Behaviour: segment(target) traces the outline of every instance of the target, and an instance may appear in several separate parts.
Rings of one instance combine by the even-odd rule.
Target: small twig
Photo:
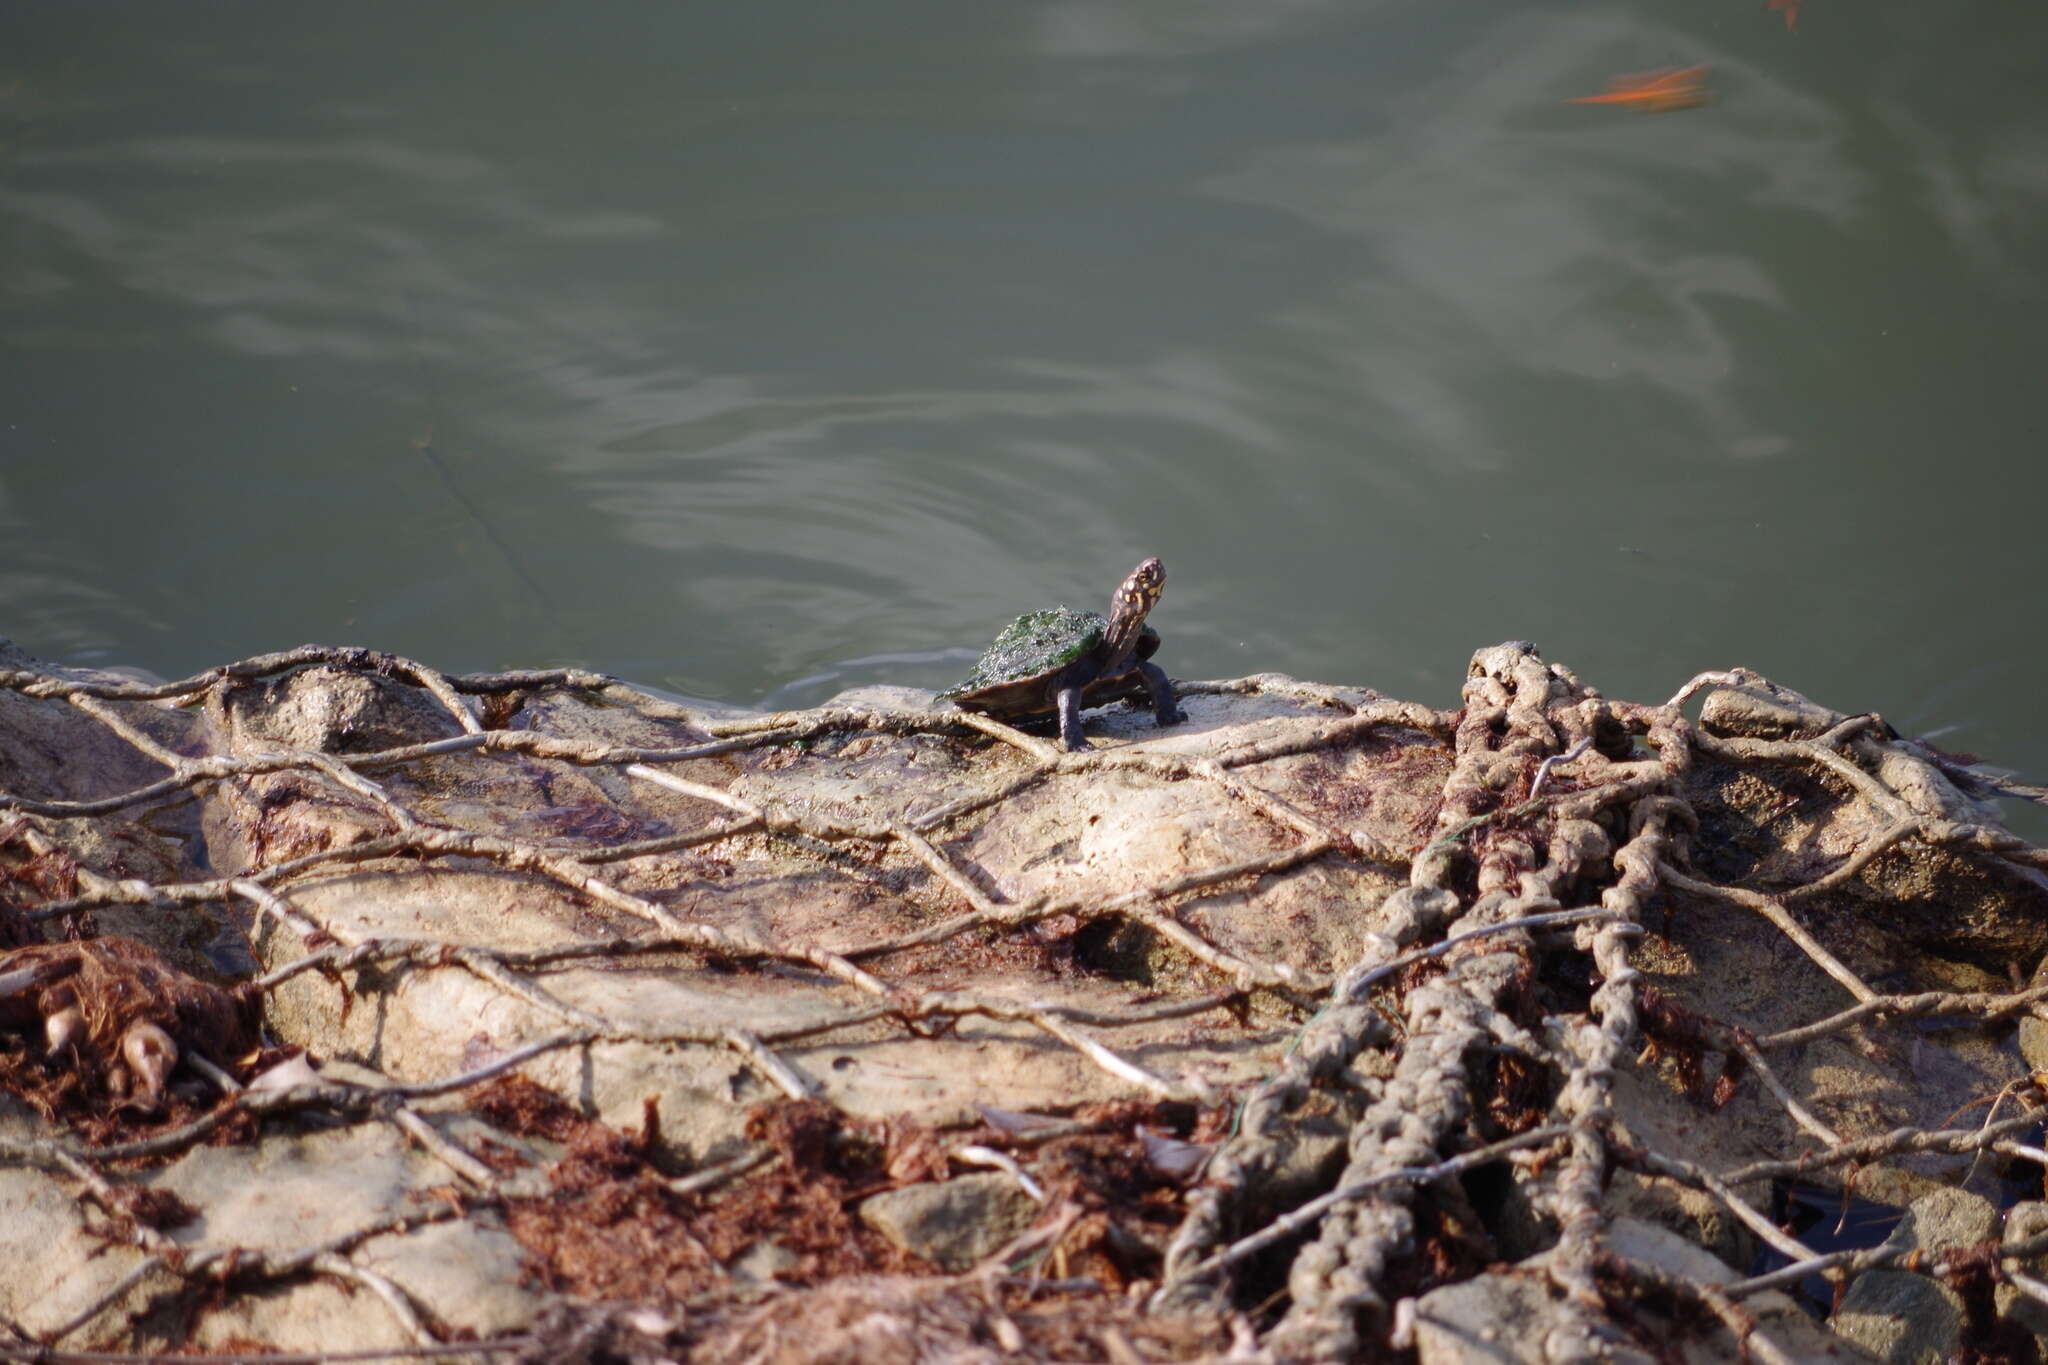
[[[677,1194],[686,1195],[707,1191],[771,1162],[777,1156],[773,1148],[764,1146],[743,1153],[737,1156],[668,1181],[668,1188]]]
[[[1552,755],[1542,760],[1529,790],[1528,799],[1533,801],[1539,798],[1553,768],[1577,759],[1592,747],[1593,740],[1590,735],[1579,740],[1564,752]]]
[[[491,1169],[438,1131],[410,1106],[400,1105],[392,1111],[390,1120],[430,1153],[472,1184],[485,1189],[495,1188],[498,1179]]]
[[[1386,978],[1415,963],[1440,957],[1471,941],[1503,933],[1571,924],[1584,923],[1616,917],[1617,912],[1601,905],[1584,908],[1544,912],[1459,931],[1428,947],[1409,951],[1388,960],[1349,983],[1348,1000],[1355,1001],[1364,999],[1373,987]]]
[[[1762,681],[1760,677],[1746,668],[1739,667],[1729,670],[1700,672],[1682,686],[1665,704],[1666,708],[1678,708],[1700,691],[1709,687],[1724,687],[1737,688],[1753,686]]]
[[[995,1167],[1009,1174],[1023,1191],[1036,1203],[1044,1205],[1049,1197],[1043,1187],[1027,1173],[1017,1161],[1005,1153],[977,1144],[968,1144],[955,1149],[949,1155],[954,1159],[969,1164]]]
[[[1799,947],[1814,963],[1851,993],[1860,1002],[1869,1002],[1877,998],[1877,993],[1829,951],[1780,904],[1770,897],[1740,887],[1724,886],[1690,877],[1668,863],[1660,864],[1658,871],[1665,882],[1686,892],[1734,902],[1763,916]]]
[[[1755,1045],[1764,1052],[1800,1045],[1845,1030],[1868,1019],[1907,1020],[1934,1015],[1968,1015],[1988,1024],[2016,1013],[2034,1012],[2034,1007],[2048,1001],[2048,983],[2013,993],[1943,992],[1877,996],[1810,1024],[1758,1038]]]

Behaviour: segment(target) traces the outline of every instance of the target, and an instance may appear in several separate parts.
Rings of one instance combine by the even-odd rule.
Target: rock
[[[1962,1324],[1961,1303],[1953,1291],[1923,1276],[1877,1269],[1859,1276],[1828,1324],[1842,1339],[1853,1342],[1890,1365],[1938,1365],[1950,1359],[1959,1344]]]
[[[234,681],[223,690],[221,709],[213,719],[216,742],[225,748],[246,751],[264,747],[342,754],[373,751],[460,735],[461,727],[449,711],[422,690],[378,674],[320,664],[284,677]]]
[[[180,1201],[198,1215],[163,1230],[185,1255],[235,1249],[242,1255],[295,1251],[326,1238],[342,1239],[385,1214],[432,1215],[452,1174],[386,1125],[321,1132],[272,1132],[253,1145],[197,1148],[136,1184]],[[147,1275],[67,1343],[75,1347],[115,1341],[209,1346],[258,1340],[305,1352],[332,1349],[336,1340],[404,1347],[414,1340],[393,1315],[325,1280],[304,1279],[272,1285],[193,1311],[190,1292],[175,1276],[161,1270]],[[33,1333],[51,1332],[117,1286],[145,1257],[140,1249],[103,1236],[106,1217],[39,1170],[0,1167],[0,1263],[16,1269],[0,1278],[0,1313]],[[349,1250],[352,1264],[397,1286],[401,1296],[442,1323],[486,1335],[516,1331],[531,1319],[539,1304],[520,1283],[526,1258],[515,1242],[486,1219],[441,1222],[367,1238]],[[459,1116],[441,1121],[459,1141],[473,1145],[487,1133],[505,1147],[518,1141]]]
[[[1067,1304],[1041,1316],[938,1281],[854,1282],[844,1245],[778,1255],[765,1231],[800,1197],[863,1253],[886,1237],[937,1267],[971,1267],[1038,1215],[1008,1174],[926,1182],[982,1130],[980,1106],[1079,1120],[1090,1146],[1060,1173],[1089,1185],[1091,1243],[1064,1250],[1119,1284],[1160,1277],[1181,1214],[1197,1261],[1314,1197],[1394,1138],[1418,1166],[1566,1117],[1565,1093],[1604,1116],[1613,1158],[1594,1179],[1610,1252],[1694,1281],[1733,1279],[1749,1236],[1698,1192],[1626,1168],[1637,1148],[1728,1171],[1816,1150],[1765,1085],[1734,1075],[1712,1037],[1764,1039],[1842,1010],[1850,995],[1778,929],[1727,894],[1685,893],[1667,870],[1783,896],[1814,937],[1880,991],[2003,988],[1985,966],[2048,935],[2048,892],[1988,854],[1909,840],[1818,895],[1794,897],[1912,810],[1929,831],[1993,818],[1917,747],[1872,728],[1841,749],[1858,782],[1785,746],[1842,718],[1783,689],[1708,698],[1700,732],[1665,711],[1608,701],[1522,644],[1481,651],[1457,713],[1274,676],[1183,687],[1189,723],[1160,731],[1143,710],[1090,713],[1091,754],[1050,756],[969,730],[919,692],[862,689],[827,710],[741,717],[590,678],[477,681],[452,705],[404,662],[343,650],[179,698],[71,705],[42,691],[109,676],[45,669],[0,646],[0,772],[21,826],[0,850],[6,933],[48,933],[12,908],[82,895],[100,932],[129,932],[190,974],[241,981],[322,961],[263,993],[265,1037],[309,1049],[329,1083],[446,1087],[415,1110],[477,1161],[456,1172],[366,1109],[241,1118],[212,1145],[86,1166],[188,1203],[200,1216],[162,1233],[191,1256],[243,1257],[226,1286],[152,1274],[61,1345],[361,1348],[409,1343],[415,1331],[520,1332],[549,1301],[476,1184],[552,1199],[573,1174],[633,1266],[641,1233],[691,1227],[690,1292],[828,1306],[914,1352],[943,1319],[948,1341],[1053,1340]],[[1698,1362],[1735,1360],[1733,1341],[1663,1304],[1561,1308],[1544,1269],[1570,1156],[1533,1150],[1450,1179],[1399,1184],[1273,1248],[1231,1288],[1379,1277],[1339,1307],[1395,1296],[1418,1248],[1459,1277],[1419,1301],[1414,1348],[1425,1361],[1523,1359],[1555,1335],[1650,1325],[1632,1346]],[[1874,1020],[1767,1052],[1775,1075],[1846,1142],[1937,1123],[2025,1072],[1995,1030],[1914,1030]],[[0,1310],[35,1332],[62,1327],[141,1262],[64,1177],[0,1166],[0,1292]],[[1527,923],[1424,961],[1389,962],[1475,922],[1605,904],[1639,912],[1641,932]],[[1855,1358],[1775,1295],[1747,1301],[1773,1341],[1802,1361]],[[1865,1165],[1860,1188],[1904,1203],[1970,1160],[1924,1155]],[[56,803],[115,798],[161,778],[166,754],[223,765],[182,793],[85,813]],[[1147,1164],[1138,1125],[1216,1150],[1192,1188]],[[90,1139],[0,1104],[0,1143],[116,1141],[139,1131],[128,1118]],[[790,1312],[741,1321],[693,1299],[688,1328],[788,1335]],[[529,1087],[514,1099],[465,1100],[465,1077],[513,1059]],[[668,1183],[747,1150],[768,1157],[721,1186]],[[263,1257],[321,1243],[343,1258],[270,1276]],[[10,1041],[0,1075],[49,1075],[33,1041]],[[1028,1135],[1003,1134],[1026,1167],[1063,1160]],[[1538,802],[1527,796],[1540,763],[1572,748]],[[425,742],[433,753],[363,762],[366,751]],[[236,881],[165,900],[149,884]],[[1643,1028],[1603,1043],[1600,1021],[1634,1018]],[[1337,980],[1362,981],[1358,997],[1331,1009]],[[1619,952],[1640,981],[1614,995]],[[1385,1339],[1360,1311],[1361,1353]],[[857,1190],[864,1227],[838,1221]],[[1663,821],[1654,851],[1627,841]],[[484,1126],[467,1102],[526,1137]]]
[[[1726,1284],[1741,1278],[1736,1270],[1704,1248],[1661,1226],[1632,1218],[1618,1218],[1609,1222],[1602,1235],[1602,1244],[1612,1253],[1647,1265],[1690,1283]]]
[[[1952,1356],[1959,1347],[1964,1319],[1963,1302],[1953,1289],[1924,1275],[1882,1269],[1862,1273],[1849,1287],[1828,1324],[1836,1334],[1859,1345],[1890,1365],[1938,1365]],[[1999,1219],[1995,1206],[1980,1196],[1958,1189],[1943,1189],[1916,1199],[1884,1245],[1932,1251],[1953,1250],[1983,1242],[1997,1235]]]
[[[1347,1148],[1347,1131],[1334,1115],[1308,1115],[1289,1129],[1272,1170],[1261,1174],[1259,1192],[1278,1210],[1291,1209],[1329,1188],[1343,1166]]]
[[[0,1278],[0,1313],[32,1336],[41,1337],[70,1322],[111,1291],[145,1258],[134,1246],[110,1246],[91,1230],[85,1205],[54,1178],[34,1168],[0,1168],[0,1264],[14,1269]],[[168,1272],[158,1272],[118,1300],[114,1309],[86,1323],[83,1335],[65,1338],[68,1343],[94,1350],[131,1340],[130,1326],[152,1295],[171,1291],[179,1284]]]
[[[1513,1273],[1490,1273],[1430,1292],[1416,1304],[1415,1337],[1418,1365],[1548,1365],[1548,1341],[1568,1320],[1544,1273],[1549,1252],[1525,1261]],[[1726,1284],[1742,1278],[1732,1267],[1671,1230],[1631,1218],[1619,1218],[1607,1225],[1602,1238],[1605,1251],[1689,1283]],[[1725,1327],[1695,1336],[1666,1321],[1666,1306],[1639,1301],[1633,1345],[1613,1342],[1608,1360],[1639,1362],[1678,1358],[1688,1365],[1743,1365],[1754,1359]],[[1856,1345],[1836,1338],[1809,1318],[1788,1296],[1772,1291],[1742,1301],[1758,1330],[1791,1359],[1806,1365],[1873,1360]]]
[[[1659,1227],[1706,1251],[1724,1266],[1748,1266],[1756,1254],[1757,1238],[1710,1195],[1674,1180],[1617,1170],[1609,1186],[1608,1205],[1617,1223],[1641,1223]]]
[[[2018,1027],[2018,1045],[2030,1068],[2035,1071],[2048,1071],[2048,1022],[2029,1013],[2021,1016]],[[2028,981],[2028,988],[2037,988],[2048,983],[2048,957],[2044,957],[2034,969]]]
[[[736,1280],[749,1284],[765,1285],[774,1283],[781,1274],[794,1268],[799,1264],[800,1258],[796,1253],[772,1241],[762,1241],[749,1248],[731,1263],[729,1270]]]
[[[822,704],[825,709],[841,708],[883,711],[925,711],[949,708],[951,703],[941,703],[933,692],[924,689],[883,684],[871,684],[843,690]]]
[[[1995,1292],[1995,1307],[2001,1317],[2007,1317],[2035,1336],[2038,1349],[2048,1354],[2048,1305],[2007,1282],[2001,1282]],[[2048,1231],[2048,1201],[2024,1201],[2006,1210],[2002,1243],[2009,1246],[2026,1241]],[[2048,1253],[2040,1253],[2027,1262],[2027,1272],[2037,1280],[2048,1278]]]
[[[6,773],[8,793],[45,801],[89,801],[128,791],[166,776],[166,768],[139,748],[113,739],[106,727],[83,710],[60,700],[0,688],[0,773]],[[119,721],[134,725],[157,742],[173,741],[191,728],[189,718],[151,703],[102,702]],[[88,670],[62,668],[33,658],[5,639],[0,639],[0,670],[72,682],[107,680],[109,675]]]
[[[1816,737],[1845,718],[1843,714],[1816,703],[1793,690],[1763,679],[1751,683],[1713,688],[1703,700],[1700,713],[1702,727],[1712,734],[1772,740]]]
[[[190,1253],[238,1248],[245,1252],[287,1252],[346,1234],[391,1215],[432,1213],[441,1202],[435,1191],[450,1184],[453,1174],[388,1125],[375,1125],[323,1131],[273,1133],[253,1148],[196,1147],[147,1182],[203,1212],[198,1220],[168,1231]],[[445,1324],[486,1334],[516,1329],[530,1320],[538,1305],[520,1283],[524,1254],[508,1234],[487,1220],[457,1220],[367,1239],[351,1256],[355,1264],[395,1282],[407,1299]],[[276,1288],[244,1304],[238,1300],[206,1316],[202,1340],[222,1342],[239,1338],[269,1341],[289,1350],[316,1351],[330,1346],[338,1333],[349,1340],[403,1346],[412,1340],[389,1313],[367,1312],[360,1298],[337,1301],[334,1285],[315,1280]],[[482,1136],[516,1151],[519,1141],[465,1117],[443,1122],[457,1141],[474,1148]],[[346,1331],[335,1327],[335,1313],[347,1323]]]
[[[1510,1274],[1492,1273],[1433,1290],[1417,1302],[1415,1313],[1415,1346],[1418,1365],[1541,1365],[1545,1360],[1543,1345],[1559,1319],[1546,1282],[1540,1274]],[[1634,1358],[1646,1362],[1651,1358],[1637,1354]]]
[[[1890,1239],[1911,1247],[1947,1251],[1976,1245],[1997,1237],[2001,1220],[1996,1207],[1984,1196],[1961,1189],[1950,1188],[1932,1192],[1913,1201],[1900,1225]]]
[[[861,1218],[905,1251],[950,1271],[966,1270],[999,1249],[1032,1222],[1039,1208],[1009,1174],[975,1173],[944,1181],[909,1185],[867,1198],[858,1206]]]
[[[970,820],[944,854],[1006,903],[1053,891],[1081,904],[1122,894],[1193,859],[1226,863],[1299,840],[1198,783],[1107,774],[1088,780],[1056,778]],[[955,894],[924,865],[885,849],[874,875],[855,876],[823,847],[745,834],[715,843],[708,855],[624,866],[624,887],[692,923],[759,942],[841,947],[917,931],[958,908]],[[1055,1109],[1122,1094],[1123,1084],[1027,1025],[987,1018],[937,1038],[876,1037],[851,1050],[830,1041],[785,1050],[793,1075],[853,1114],[968,1114],[976,1101],[1019,1110]],[[493,867],[405,859],[367,862],[293,879],[292,901],[344,939],[417,938],[513,949],[644,932],[644,924],[531,879],[511,882]],[[879,732],[664,768],[735,800],[800,817],[871,828],[902,820],[1017,767],[1001,750],[972,765],[960,740]],[[349,1011],[333,983],[304,976],[273,996],[273,1024],[284,1034],[411,1080],[477,1066],[559,1028],[560,1022],[463,973],[406,973],[376,1011]],[[517,782],[455,755],[379,775],[389,793],[458,828],[554,841],[585,827],[600,841],[683,834],[731,819],[719,805],[600,769],[533,760]],[[620,1041],[577,1054],[548,1054],[527,1068],[538,1081],[588,1097],[605,1119],[631,1125],[648,1093],[660,1095],[663,1137],[691,1161],[738,1140],[744,1106],[775,1093],[731,1052]],[[677,1028],[722,1029],[738,1021],[765,1032],[810,1028],[842,1007],[814,981],[775,974],[747,978],[568,964],[550,973],[548,991],[569,1006],[656,1036]],[[1392,880],[1371,870],[1310,866],[1249,889],[1227,884],[1188,911],[1223,947],[1306,983],[1351,952],[1362,926],[1354,907],[1382,896]],[[1113,936],[1072,938],[1095,971],[1053,971],[1064,944],[1026,935],[963,954],[954,944],[898,965],[934,986],[1111,1011],[1148,986],[1199,984],[1208,970],[1148,930],[1123,963]],[[317,799],[274,778],[257,778],[255,801],[229,791],[209,802],[209,829],[224,873],[258,869],[269,853],[351,844],[374,833],[375,808],[345,793]],[[525,702],[515,722],[556,738],[617,745],[683,747],[707,737],[650,706],[590,705],[571,692]],[[1128,1046],[1157,1049],[1169,1072],[1193,1072],[1202,1087],[1257,1073],[1285,1037],[1270,1027],[1241,1039],[1168,1021],[1128,1031]],[[1364,772],[1420,745],[1397,732],[1344,746],[1336,757]],[[1360,829],[1394,839],[1405,806],[1387,798],[1350,816]],[[327,678],[294,679],[262,697],[293,716],[317,709],[295,689],[328,690]],[[257,950],[273,966],[307,950],[298,935],[265,925]],[[1324,785],[1346,775],[1329,755],[1275,761]],[[1254,697],[1243,704],[1262,720],[1311,710]],[[1234,698],[1191,701],[1213,724],[1231,714]]]
[[[2033,960],[2048,950],[2048,874],[2006,863],[1989,865],[1953,850],[1906,840],[1823,900],[1832,916],[1880,929],[1937,955],[1970,957],[2001,970],[2011,959]],[[1807,881],[1807,868],[1836,864],[1864,840],[1895,822],[1892,811],[1871,809],[1850,821],[1809,821],[1803,813],[1831,788],[1831,780],[1814,775],[1748,773],[1722,793],[1729,820],[1708,823],[1725,870],[1744,845],[1744,836],[1778,825],[1807,825],[1792,839],[1774,831],[1758,847],[1765,855],[1744,871],[1747,882],[1763,886]],[[1895,808],[1933,825],[1998,826],[1996,805],[1962,791],[1917,743],[1886,739],[1887,729],[1866,730],[1846,746],[1891,791]],[[1711,691],[1702,707],[1702,727],[1736,740],[1810,738],[1846,718],[1773,683]]]
[[[1610,1223],[1603,1236],[1604,1248],[1613,1255],[1653,1267],[1684,1282],[1699,1284],[1729,1284],[1743,1277],[1738,1271],[1709,1252],[1667,1228],[1631,1218],[1617,1218]],[[1790,1359],[1811,1365],[1833,1362],[1867,1361],[1871,1358],[1854,1343],[1841,1340],[1813,1321],[1789,1296],[1775,1290],[1742,1299],[1741,1308],[1755,1322],[1757,1332],[1771,1341]],[[1676,1343],[1680,1358],[1688,1365],[1744,1365],[1755,1358],[1725,1327],[1718,1326],[1702,1337],[1685,1337]]]
[[[1822,1018],[1854,1002],[1842,986],[1750,909],[1719,899],[1684,896],[1669,902],[1670,916],[1634,950],[1634,964],[1660,993],[1700,1018],[1733,1023],[1763,1036]],[[1836,1033],[1772,1055],[1769,1063],[1803,1100],[1840,1132],[1872,1137],[1904,1127],[1939,1128],[1954,1114],[2022,1077],[2024,1070],[2012,1048],[1989,1030],[1954,1030],[1937,1052],[1922,1046],[1876,1048],[1857,1032]],[[1749,770],[1704,763],[1693,773],[1688,798],[1702,819],[1695,860],[1701,874],[1719,882],[1768,887],[1805,881],[1887,826],[1879,811],[1860,809],[1852,816],[1830,807],[1824,819],[1791,814],[1772,821],[1771,812],[1819,799],[1803,782],[1767,769],[1771,783]],[[1688,1145],[1711,1128],[1715,1169],[1771,1158],[1807,1140],[1766,1087],[1748,1080],[1718,1104],[1709,1082],[1715,1063],[1679,1045],[1661,1044],[1629,1068],[1642,1084],[1631,1086],[1623,1123],[1654,1145]],[[1862,977],[1903,993],[1954,989],[1956,968],[1927,956],[1915,939],[1881,926],[1856,900],[1822,897],[1801,902],[1797,916],[1828,949]],[[1858,1192],[1873,1200],[1903,1206],[1916,1196],[1963,1178],[1976,1157],[1929,1155],[1910,1163],[1886,1163],[1858,1175]]]
[[[528,1254],[508,1232],[481,1218],[425,1226],[366,1241],[352,1259],[361,1267],[402,1286],[407,1296],[436,1322],[488,1337],[518,1332],[527,1326],[539,1305],[526,1284]],[[278,1340],[276,1333],[262,1333],[267,1340]]]

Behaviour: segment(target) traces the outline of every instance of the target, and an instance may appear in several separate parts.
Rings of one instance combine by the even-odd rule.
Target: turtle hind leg
[[[1160,666],[1149,662],[1138,664],[1138,670],[1154,708],[1157,725],[1164,728],[1188,720],[1187,714],[1177,706],[1175,690],[1171,681]]]

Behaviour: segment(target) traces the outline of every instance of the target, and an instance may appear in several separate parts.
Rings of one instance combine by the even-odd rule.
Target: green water
[[[1666,4],[1178,3],[621,5],[20,3],[0,11],[0,631],[42,656],[176,673],[308,640],[375,645],[455,669],[571,662],[734,703],[809,703],[859,681],[947,685],[1011,615],[1060,602],[1095,610],[1143,554],[1167,561],[1160,661],[1184,678],[1279,670],[1446,703],[1474,647],[1527,637],[1613,695],[1659,699],[1698,669],[1746,664],[1819,698],[2048,778],[2048,738],[2037,723],[2044,268],[2048,268],[2048,10],[2032,5],[1805,2],[1796,34],[1753,0]],[[1565,102],[1627,72],[1706,63],[1711,104],[1661,116]]]

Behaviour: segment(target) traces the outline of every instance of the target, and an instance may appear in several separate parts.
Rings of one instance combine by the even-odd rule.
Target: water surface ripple
[[[0,16],[0,631],[43,656],[178,672],[306,640],[369,643],[459,669],[572,661],[692,695],[785,705],[868,680],[941,686],[1009,614],[1058,601],[1093,608],[1144,553],[1168,562],[1164,662],[1186,677],[1276,669],[1448,702],[1474,646],[1528,637],[1613,694],[1658,697],[1696,669],[1745,663],[1822,698],[2048,777],[2048,742],[2030,712],[2042,660],[2025,611],[2043,571],[2037,398],[2048,201],[2048,111],[2036,67],[2048,11],[2016,6],[1802,6],[1798,33],[1747,0],[1688,5],[1055,3],[426,9],[373,0],[328,12],[239,1],[206,6],[20,4]],[[1567,102],[1631,71],[1705,64],[1711,103],[1665,115]]]

